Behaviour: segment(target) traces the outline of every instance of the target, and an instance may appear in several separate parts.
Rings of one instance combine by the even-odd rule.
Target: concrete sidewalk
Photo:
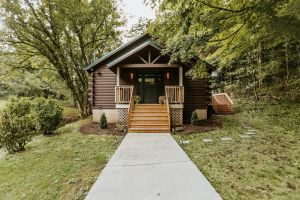
[[[170,134],[153,134],[129,133],[125,138],[109,162],[88,194],[85,200],[176,200],[220,200],[221,198],[208,181],[192,162],[173,138]]]

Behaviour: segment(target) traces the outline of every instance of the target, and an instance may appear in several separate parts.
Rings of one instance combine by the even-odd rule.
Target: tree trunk
[[[258,43],[257,55],[257,59],[258,73],[257,72],[258,76],[258,81],[257,79],[258,83],[258,88],[261,88],[262,82],[262,66],[261,51],[262,51],[261,46],[261,42]]]
[[[288,49],[288,41],[286,41],[285,46],[285,55],[286,69],[286,84],[289,80],[289,64]]]
[[[300,73],[300,53],[299,46],[297,43],[296,48],[298,56],[297,64],[299,73]]]
[[[259,101],[259,98],[257,90],[257,84],[256,73],[254,73],[254,87],[255,101]]]

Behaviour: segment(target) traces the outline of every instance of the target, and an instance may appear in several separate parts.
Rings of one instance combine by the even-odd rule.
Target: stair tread
[[[134,128],[129,128],[129,130],[171,130],[168,128],[136,128],[132,127]]]
[[[130,126],[133,126],[131,125],[136,126],[136,125],[139,126],[169,126],[169,124],[140,124],[134,123],[130,123]]]
[[[128,131],[131,132],[155,132],[162,133],[160,132],[169,133],[170,131],[170,125],[168,115],[168,111],[165,107],[164,105],[158,104],[137,104],[139,105],[134,105],[129,120],[129,127]]]

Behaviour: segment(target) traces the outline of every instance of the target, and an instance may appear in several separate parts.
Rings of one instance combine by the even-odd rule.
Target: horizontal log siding
[[[115,108],[115,101],[114,103],[115,98],[115,94],[114,94],[116,83],[116,74],[109,69],[105,66],[100,66],[94,73],[94,79],[93,100],[94,108],[111,109]]]
[[[207,79],[197,80],[193,80],[193,79],[189,77],[185,77],[184,80],[185,99],[184,106],[183,116],[184,118],[184,122],[190,122],[191,117],[192,113],[195,109],[207,109],[210,99],[209,93],[210,93],[208,80]]]

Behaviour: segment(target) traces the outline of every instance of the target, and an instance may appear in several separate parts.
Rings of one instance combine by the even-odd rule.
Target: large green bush
[[[11,153],[23,150],[25,149],[25,145],[29,142],[31,138],[32,132],[34,132],[34,116],[31,110],[32,103],[31,103],[30,99],[26,98],[19,98],[13,97],[8,100],[5,106],[0,113],[0,146],[3,146]]]
[[[63,109],[59,102],[57,100],[51,99],[40,98],[36,98],[34,101],[34,111],[36,118],[36,129],[37,131],[46,135],[49,135],[53,133],[59,124],[62,118],[62,115]]]

